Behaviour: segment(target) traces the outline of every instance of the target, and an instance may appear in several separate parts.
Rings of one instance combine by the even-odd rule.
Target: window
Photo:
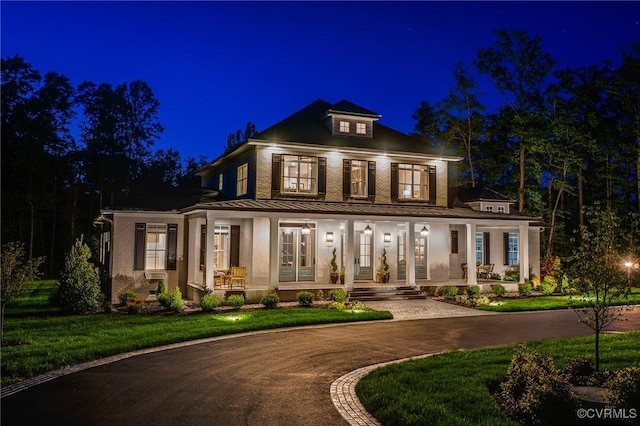
[[[230,230],[229,226],[215,226],[214,235],[214,250],[213,250],[215,270],[229,270],[229,254],[230,234]]]
[[[351,165],[351,191],[350,195],[353,197],[368,197],[367,186],[367,169],[368,165],[367,161],[352,160]]]
[[[505,213],[505,207],[503,206],[498,206],[497,208],[497,212],[500,213]]]
[[[508,265],[519,265],[519,233],[508,233],[507,252],[507,259]]]
[[[347,121],[340,121],[340,132],[344,133],[348,133],[350,132],[350,128],[349,124],[351,124]]]
[[[456,230],[451,230],[450,235],[451,233],[451,254],[458,254],[459,252],[459,238],[458,231]]]
[[[167,224],[147,224],[145,255],[145,270],[165,270],[167,251]]]
[[[218,179],[218,190],[221,191],[222,191],[223,187],[223,174],[219,174]]]
[[[176,270],[177,266],[177,236],[178,224],[157,224],[135,223],[134,246],[134,270]]]
[[[236,195],[239,196],[247,194],[248,178],[248,164],[246,163],[237,167],[237,180]]]
[[[400,164],[398,165],[399,172],[398,176],[399,188],[399,198],[404,199],[429,200],[428,181],[429,171],[427,166],[420,165]]]
[[[366,124],[364,123],[356,123],[356,133],[359,134],[365,135],[366,133]]]
[[[481,232],[477,232],[476,235],[476,263],[481,264],[483,264],[484,258],[484,246],[483,233]]]
[[[493,207],[492,205],[488,205],[486,206],[485,207],[485,211],[489,212],[493,212]]]
[[[317,194],[317,173],[318,169],[317,164],[317,158],[315,157],[284,155],[282,156],[284,164],[282,170],[282,192],[290,193],[311,194]]]

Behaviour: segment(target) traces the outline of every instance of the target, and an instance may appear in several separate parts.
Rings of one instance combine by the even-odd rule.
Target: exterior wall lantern
[[[391,234],[389,233],[384,233],[384,243],[386,246],[390,245],[391,241]]]
[[[328,246],[332,246],[334,242],[334,236],[333,232],[327,232],[325,238],[325,240]]]
[[[311,229],[308,224],[305,223],[302,227],[301,229],[301,233],[304,235],[309,235],[311,231]]]
[[[372,228],[368,225],[367,225],[364,230],[364,234],[369,236],[373,234],[373,232]]]
[[[425,227],[427,226],[423,226],[423,227],[420,232],[420,235],[424,237],[428,236],[429,232],[429,230]]]

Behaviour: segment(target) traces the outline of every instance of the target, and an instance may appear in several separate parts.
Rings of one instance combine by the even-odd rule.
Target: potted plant
[[[343,266],[340,271],[339,277],[341,285],[345,283],[345,271]]]
[[[336,284],[338,280],[339,276],[338,271],[338,266],[336,260],[336,249],[334,248],[332,253],[332,257],[330,261],[330,266],[331,270],[330,275],[331,282],[332,284]]]
[[[390,276],[389,270],[389,266],[387,262],[386,251],[387,250],[383,248],[380,260],[381,264],[379,272],[382,279],[382,282],[387,283],[389,282]]]

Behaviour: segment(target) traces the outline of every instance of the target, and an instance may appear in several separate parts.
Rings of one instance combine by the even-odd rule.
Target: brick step
[[[379,300],[397,300],[420,299],[424,299],[428,298],[417,289],[409,286],[395,287],[386,287],[374,287],[358,288],[348,293],[349,297],[349,300],[368,301]]]

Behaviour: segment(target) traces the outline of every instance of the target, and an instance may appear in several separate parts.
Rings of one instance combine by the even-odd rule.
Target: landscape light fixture
[[[308,224],[305,223],[302,227],[301,232],[304,235],[309,235],[311,233],[311,229]]]
[[[428,236],[429,232],[429,230],[425,227],[427,226],[423,226],[423,227],[420,232],[421,236],[425,237]]]
[[[372,228],[368,225],[367,225],[364,230],[364,234],[369,236],[373,234],[373,232]]]

